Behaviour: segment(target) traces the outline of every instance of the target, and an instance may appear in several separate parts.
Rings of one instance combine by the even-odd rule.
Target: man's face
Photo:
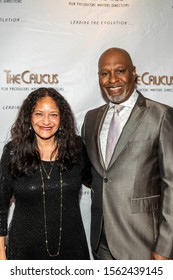
[[[136,71],[135,67],[132,64],[130,57],[125,53],[119,50],[112,50],[104,53],[101,57],[99,63],[99,83],[102,90],[106,95],[111,102],[116,103],[121,103],[128,99],[132,93],[135,87]]]

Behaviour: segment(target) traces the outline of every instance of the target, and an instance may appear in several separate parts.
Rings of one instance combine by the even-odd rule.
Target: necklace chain
[[[59,255],[60,251],[62,235],[62,226],[63,222],[62,220],[63,202],[63,183],[62,172],[60,171],[60,206],[59,224],[59,232],[58,247],[57,252],[54,254],[50,253],[48,241],[48,234],[47,223],[46,206],[45,189],[45,185],[43,177],[43,173],[42,166],[40,163],[40,172],[42,184],[43,203],[44,219],[45,237],[45,241],[47,253],[48,253],[50,257],[54,257]]]
[[[41,160],[41,165],[47,177],[47,179],[50,179],[50,176],[52,172],[55,162],[55,160],[51,165],[51,167],[49,172],[47,172],[45,167],[44,166],[43,162]]]

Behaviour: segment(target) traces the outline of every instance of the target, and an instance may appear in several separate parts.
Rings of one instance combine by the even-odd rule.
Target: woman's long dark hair
[[[40,163],[40,156],[35,135],[35,134],[31,126],[31,117],[34,110],[38,101],[42,98],[46,96],[50,96],[54,100],[58,107],[60,112],[60,127],[55,135],[56,143],[56,150],[58,147],[58,163],[61,169],[64,170],[69,169],[73,163],[77,163],[79,151],[78,138],[76,134],[76,126],[73,114],[70,107],[68,103],[61,94],[52,88],[40,88],[28,94],[29,95],[24,101],[20,109],[19,113],[15,122],[11,129],[12,151],[12,157],[10,166],[13,175],[20,176],[24,174],[28,174],[32,172],[37,169]]]

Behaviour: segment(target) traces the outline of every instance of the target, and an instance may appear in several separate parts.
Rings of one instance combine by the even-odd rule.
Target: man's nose
[[[118,81],[119,79],[118,75],[115,73],[111,73],[109,77],[109,82],[112,84]]]

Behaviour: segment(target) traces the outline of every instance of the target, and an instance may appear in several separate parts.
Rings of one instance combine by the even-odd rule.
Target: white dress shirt
[[[105,161],[106,148],[108,132],[110,124],[114,110],[114,103],[110,102],[109,104],[109,108],[107,112],[106,116],[103,123],[100,135],[100,142],[103,158]],[[123,129],[129,117],[134,106],[136,102],[138,97],[138,94],[135,89],[134,92],[132,94],[129,98],[129,99],[122,103],[120,104],[123,105],[123,109],[119,112],[120,120],[120,131],[122,132]]]

